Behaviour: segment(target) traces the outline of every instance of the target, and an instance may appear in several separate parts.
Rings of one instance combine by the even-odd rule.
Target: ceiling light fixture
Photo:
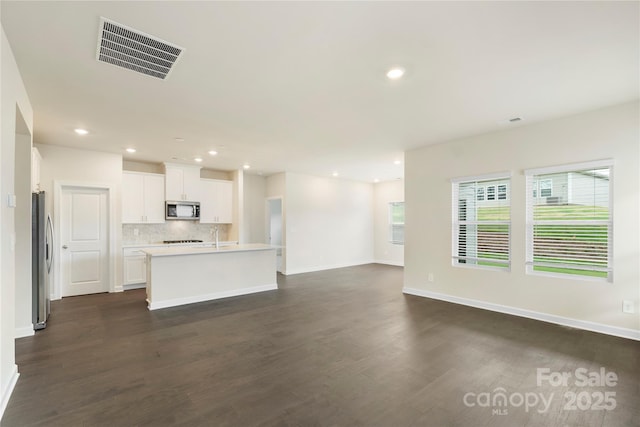
[[[336,171],[335,170],[332,174],[333,177],[338,177],[339,175],[340,174]]]
[[[380,180],[376,178],[375,180],[374,178],[374,183],[379,183],[380,181]]]
[[[195,160],[194,161],[198,162],[202,162],[203,160],[202,158],[198,157],[197,157],[193,159]]]
[[[248,164],[244,164],[243,167],[245,170],[250,169],[251,166]]]
[[[218,154],[218,152],[214,150],[212,150],[208,152],[209,155],[214,156]]]
[[[186,139],[179,137],[177,137],[173,139],[177,142],[184,142],[185,140]]]
[[[75,133],[79,135],[86,135],[90,132],[88,130],[80,128],[76,128],[75,130],[74,128]]]
[[[125,150],[129,153],[135,153],[136,151],[136,149],[134,148],[128,148]]]
[[[389,79],[394,80],[401,78],[404,75],[405,71],[403,68],[396,67],[391,69],[386,73],[386,75]]]
[[[399,165],[403,162],[400,160],[395,160],[394,163],[395,165]]]

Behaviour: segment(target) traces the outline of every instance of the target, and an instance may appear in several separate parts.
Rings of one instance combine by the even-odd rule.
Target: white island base
[[[245,244],[218,248],[208,247],[174,247],[145,249],[147,256],[147,295],[148,309],[152,310],[217,299],[278,289],[277,288],[276,251],[272,246],[261,244]]]

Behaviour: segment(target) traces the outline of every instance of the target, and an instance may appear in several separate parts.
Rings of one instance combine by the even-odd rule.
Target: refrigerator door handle
[[[47,214],[47,228],[49,229],[51,242],[46,242],[46,255],[47,272],[50,274],[53,261],[55,244],[55,238],[53,226],[51,216]]]

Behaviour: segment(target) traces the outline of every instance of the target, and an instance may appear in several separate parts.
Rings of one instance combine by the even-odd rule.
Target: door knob
[[[63,245],[62,247],[63,249],[67,249],[69,247],[67,245]]]

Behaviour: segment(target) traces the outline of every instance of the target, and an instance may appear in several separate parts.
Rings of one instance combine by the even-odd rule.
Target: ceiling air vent
[[[96,57],[98,61],[104,62],[164,80],[168,76],[184,49],[175,45],[109,20],[101,17]]]

